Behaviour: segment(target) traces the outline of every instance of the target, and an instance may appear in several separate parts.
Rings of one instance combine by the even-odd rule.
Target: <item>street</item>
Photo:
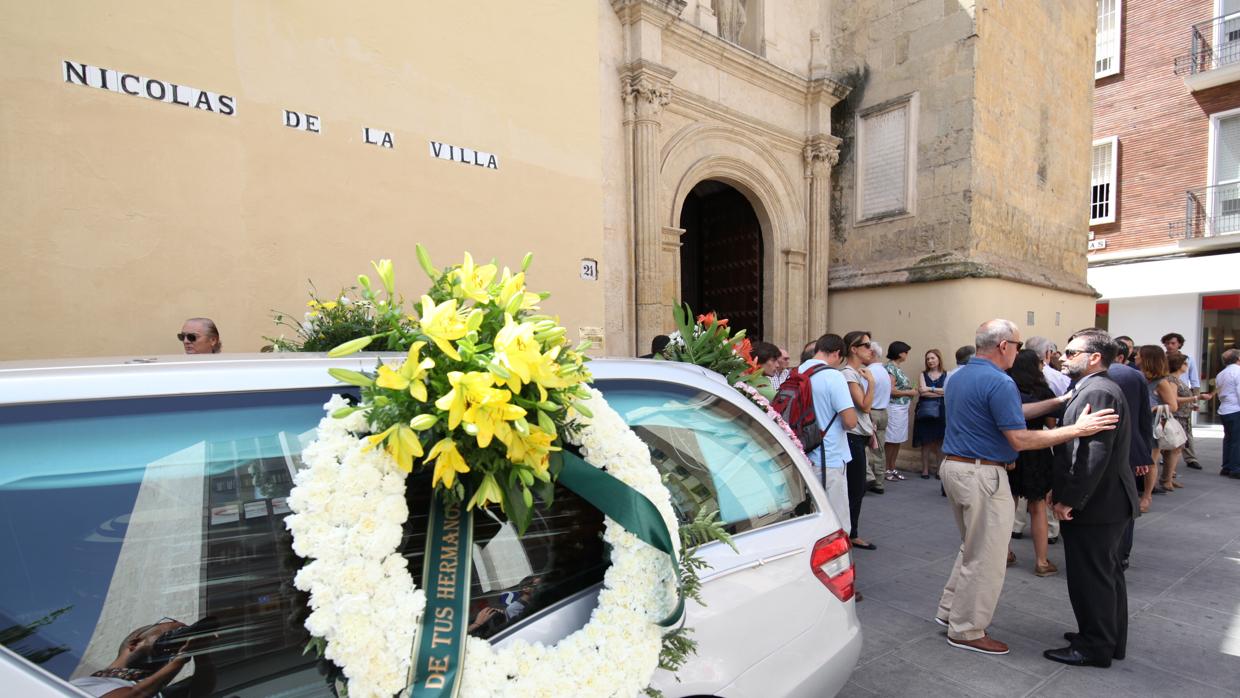
[[[1019,562],[1008,569],[1004,589],[989,633],[1012,647],[1007,656],[988,656],[953,648],[946,643],[945,629],[932,621],[939,597],[961,542],[946,499],[939,496],[939,482],[906,472],[907,481],[888,483],[884,496],[866,495],[860,522],[861,535],[878,546],[878,551],[855,550],[858,590],[865,598],[856,608],[866,637],[862,657],[842,696],[1240,696],[1240,481],[1218,477],[1222,429],[1196,429],[1198,455],[1205,470],[1178,469],[1184,488],[1155,498],[1150,512],[1138,519],[1127,584],[1131,617],[1126,658],[1108,669],[1068,667],[1043,659],[1042,650],[1066,645],[1062,633],[1077,630],[1067,593],[1062,544],[1050,546],[1049,558],[1061,569],[1058,575],[1041,579],[1033,575],[1033,550],[1029,532],[1010,545]]]

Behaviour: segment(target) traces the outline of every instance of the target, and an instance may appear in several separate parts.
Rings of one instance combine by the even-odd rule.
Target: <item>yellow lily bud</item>
[[[430,414],[422,414],[416,416],[410,420],[409,426],[413,429],[419,431],[424,431],[434,426],[438,421],[438,417]]]
[[[369,387],[373,385],[373,380],[364,374],[346,369],[338,368],[329,368],[328,373],[339,381],[343,383],[360,387]]]
[[[527,271],[532,262],[533,256],[533,252],[529,252],[523,257],[521,271]]]
[[[392,259],[382,259],[377,262],[373,261],[371,262],[383,284],[386,291],[389,296],[394,296],[394,271]]]
[[[369,345],[373,340],[375,336],[366,336],[343,343],[332,349],[327,353],[328,357],[335,358],[346,356],[360,351]]]
[[[430,277],[432,281],[437,281],[441,274],[440,270],[434,267],[431,261],[428,252],[420,243],[415,245],[416,254],[419,264],[426,274]]]
[[[466,327],[469,332],[475,333],[479,330],[484,319],[485,313],[480,309],[476,308],[468,315],[466,322]],[[476,337],[471,340],[476,342]]]

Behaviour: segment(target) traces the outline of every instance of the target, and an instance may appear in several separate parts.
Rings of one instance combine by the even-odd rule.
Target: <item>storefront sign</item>
[[[1106,249],[1107,245],[1107,239],[1097,239],[1088,241],[1088,250],[1091,251]]]
[[[450,145],[441,142],[429,141],[430,153],[435,158],[455,161],[465,164],[469,164],[490,169],[498,169],[498,162],[495,155],[459,146]]]
[[[221,114],[225,116],[233,116],[237,111],[234,97],[162,80],[90,65],[64,59],[62,63],[63,78],[67,83],[102,89],[133,96]]]

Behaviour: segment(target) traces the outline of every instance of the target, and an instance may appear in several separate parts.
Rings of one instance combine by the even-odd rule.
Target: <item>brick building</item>
[[[1221,351],[1235,343],[1240,325],[1240,0],[1097,0],[1098,20],[1095,66],[1094,139],[1091,173],[1089,281],[1100,293],[1097,322],[1115,333],[1131,335],[1138,344],[1157,343],[1163,334],[1174,331],[1186,336],[1186,351],[1198,361],[1203,378],[1217,373]]]

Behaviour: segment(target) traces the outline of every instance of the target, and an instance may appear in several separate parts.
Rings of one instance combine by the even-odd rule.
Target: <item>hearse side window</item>
[[[119,646],[132,632],[170,618],[190,625],[207,617],[220,638],[204,649],[209,660],[190,662],[163,695],[272,696],[332,696],[334,669],[306,654],[306,597],[291,584],[303,561],[294,554],[283,518],[290,513],[286,499],[331,390],[304,391],[118,400],[0,408],[0,596],[0,636],[13,651],[65,680],[87,680],[117,660]],[[476,513],[473,591],[474,634],[485,638],[519,625],[544,607],[601,581],[606,564],[601,514],[560,488],[553,508],[542,513],[521,540],[499,514]],[[424,472],[409,482],[411,517],[402,549],[419,581],[426,519]]]
[[[650,449],[654,463],[665,475],[679,520],[688,522],[702,509],[717,510],[730,533],[738,533],[813,512],[814,503],[796,465],[767,427],[736,405],[709,392],[659,380],[598,380],[595,385]]]

